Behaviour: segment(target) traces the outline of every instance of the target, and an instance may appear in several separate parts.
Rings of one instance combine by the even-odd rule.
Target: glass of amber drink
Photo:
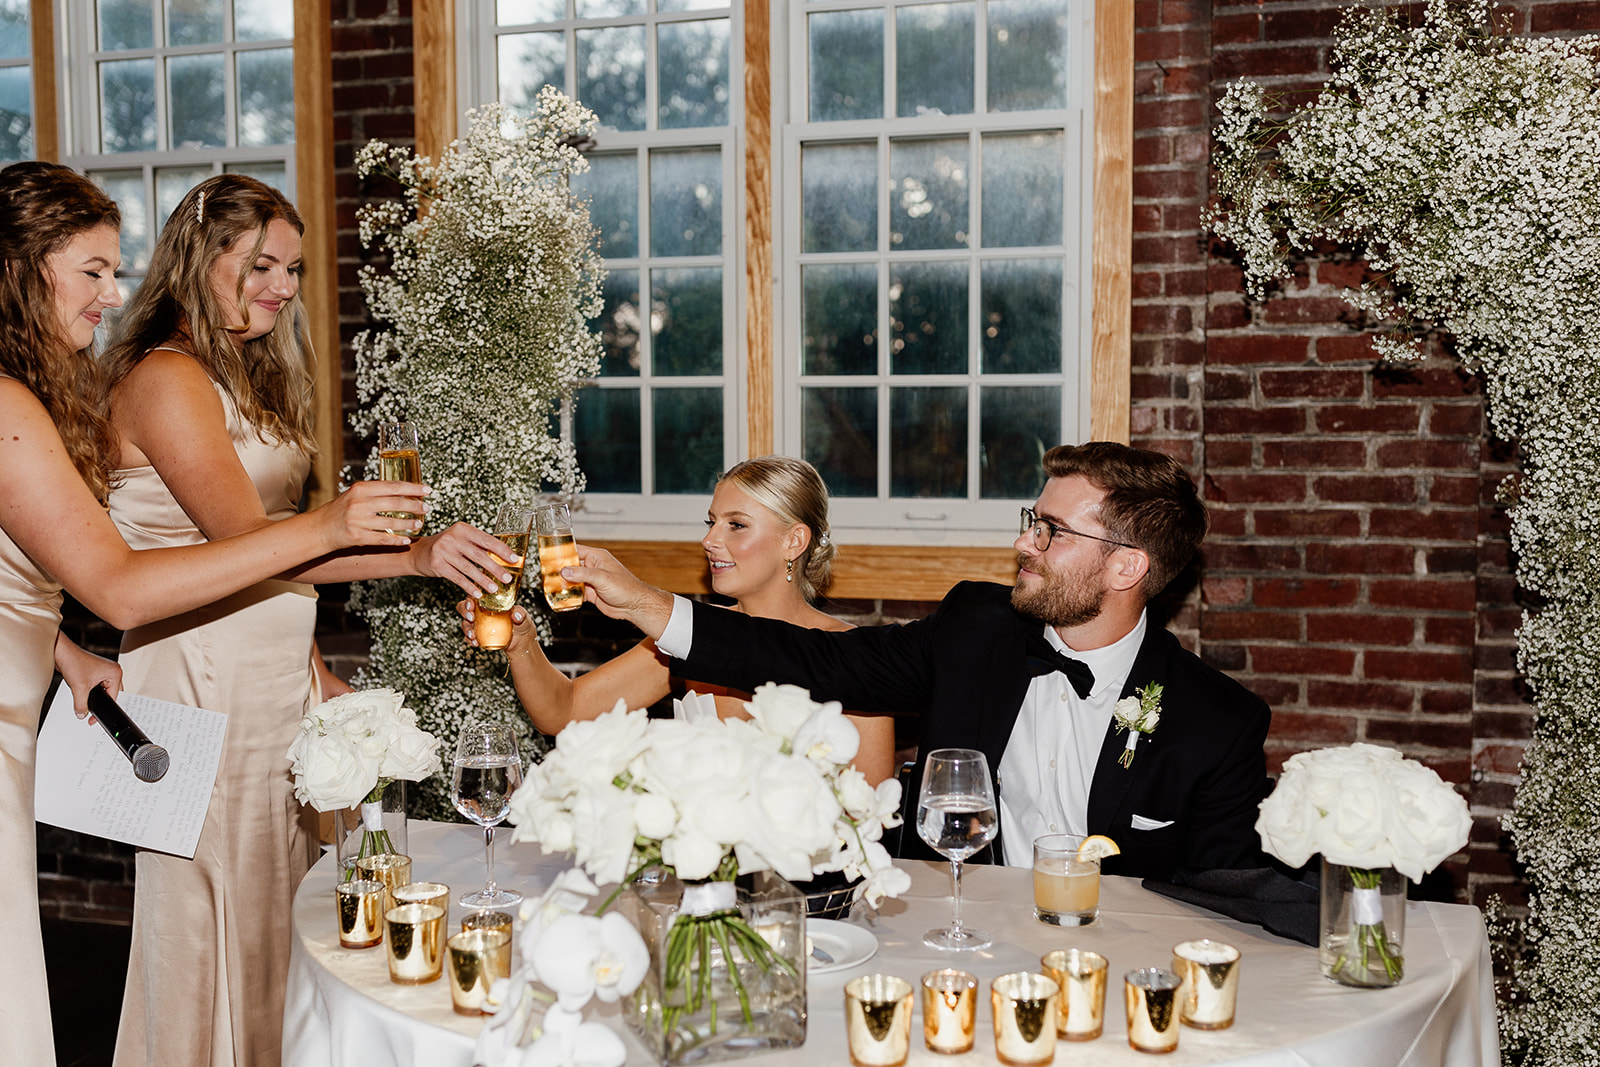
[[[379,467],[379,480],[421,483],[419,431],[416,423],[409,422],[380,423],[378,431]],[[417,520],[422,517],[414,512],[379,512],[382,517],[400,520]],[[395,535],[410,538],[419,537],[422,530],[405,528],[385,531]]]
[[[579,565],[579,561],[568,506],[562,503],[543,504],[536,509],[533,523],[536,536],[542,584],[546,600],[552,610],[558,612],[573,610],[581,606],[584,598],[584,587],[582,583],[567,582],[560,573],[563,567]]]
[[[480,648],[495,650],[507,648],[512,636],[511,610],[516,604],[522,580],[534,509],[529,504],[501,504],[492,529],[494,536],[512,550],[515,560],[507,560],[494,553],[494,557],[512,576],[511,582],[500,582],[496,574],[496,590],[481,595],[474,610],[474,635]]]
[[[1060,926],[1082,926],[1094,923],[1097,919],[1100,882],[1100,860],[1080,857],[1080,847],[1085,839],[1074,835],[1055,834],[1042,836],[1035,840],[1033,850],[1033,880],[1036,918],[1043,923]]]

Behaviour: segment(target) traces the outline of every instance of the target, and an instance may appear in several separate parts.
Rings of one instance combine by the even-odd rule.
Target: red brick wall
[[[1228,82],[1245,76],[1288,90],[1312,91],[1327,74],[1331,32],[1345,4],[1302,0],[1136,0],[1133,425],[1136,441],[1190,461],[1214,510],[1198,612],[1198,644],[1204,658],[1238,677],[1272,703],[1276,714],[1268,752],[1275,765],[1295,751],[1360,739],[1396,745],[1467,789],[1476,823],[1466,862],[1451,865],[1436,889],[1481,904],[1493,891],[1519,901],[1522,894],[1498,820],[1509,805],[1532,714],[1516,676],[1514,632],[1522,611],[1495,487],[1515,467],[1512,448],[1485,440],[1478,384],[1440,353],[1408,367],[1377,367],[1362,320],[1338,295],[1361,279],[1361,265],[1335,254],[1312,258],[1266,303],[1247,301],[1229,249],[1208,243],[1198,224],[1207,194],[1208,127],[1215,99]],[[1517,32],[1560,33],[1600,28],[1600,4],[1515,0],[1502,13]]]

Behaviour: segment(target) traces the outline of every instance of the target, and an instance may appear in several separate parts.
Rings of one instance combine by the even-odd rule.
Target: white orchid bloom
[[[627,1057],[626,1046],[617,1034],[602,1024],[584,1021],[578,1013],[554,1007],[545,1015],[543,1035],[523,1051],[520,1067],[622,1067]]]
[[[649,953],[638,931],[622,915],[612,912],[603,917],[571,915],[561,917],[549,926],[533,949],[531,962],[541,981],[557,995],[560,1008],[577,1013],[597,994],[603,1002],[614,1002],[638,987],[649,967]]]
[[[542,896],[535,900],[524,900],[519,911],[521,926],[519,940],[524,960],[531,960],[534,948],[550,926],[562,917],[581,913],[599,890],[581,869],[571,868],[560,873]]]
[[[475,1043],[473,1061],[486,1067],[520,1067],[524,1062],[524,1044],[533,1026],[533,1015],[540,1002],[532,986],[532,975],[525,968],[514,973],[510,979],[500,979],[495,982],[484,1007],[491,1012]]]
[[[845,767],[854,759],[859,749],[860,740],[859,733],[853,723],[843,715],[841,703],[833,701],[815,706],[816,711],[796,732],[793,743],[793,752],[825,767]]]

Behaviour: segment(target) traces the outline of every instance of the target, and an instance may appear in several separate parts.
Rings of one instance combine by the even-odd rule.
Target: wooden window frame
[[[1126,0],[1096,0],[1092,251],[1091,434],[1095,440],[1129,441],[1130,393],[1133,86],[1134,6]],[[745,321],[748,455],[763,455],[772,451],[774,404],[773,232],[770,0],[744,0]],[[1010,547],[951,549],[944,547],[841,545],[836,559],[831,597],[853,599],[933,600],[941,598],[958,579],[983,579],[1009,583],[1015,578],[1014,552]],[[457,135],[455,0],[413,0],[417,152],[434,156]],[[657,541],[596,542],[621,556],[641,578],[678,593],[710,592],[704,553],[697,542]]]

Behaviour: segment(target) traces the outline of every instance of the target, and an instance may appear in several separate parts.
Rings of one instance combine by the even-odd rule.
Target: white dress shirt
[[[1060,652],[1087,663],[1095,679],[1088,698],[1079,698],[1066,677],[1060,671],[1037,676],[1030,683],[996,773],[1000,786],[999,809],[1006,865],[1032,867],[1032,840],[1050,833],[1087,834],[1088,795],[1112,709],[1120,695],[1146,633],[1147,618],[1143,611],[1132,630],[1111,645],[1083,652],[1070,649],[1051,626],[1041,624],[1047,641]],[[685,658],[692,646],[693,631],[691,602],[675,594],[671,619],[656,644],[659,650],[675,658]]]
[[[998,767],[1000,822],[1006,865],[1032,867],[1032,840],[1046,834],[1086,835],[1089,792],[1107,726],[1147,630],[1143,612],[1133,629],[1113,644],[1088,651],[1071,650],[1052,627],[1042,624],[1046,640],[1061,653],[1086,663],[1095,679],[1088,697],[1080,698],[1064,674],[1053,672],[1035,677],[1029,686]]]

